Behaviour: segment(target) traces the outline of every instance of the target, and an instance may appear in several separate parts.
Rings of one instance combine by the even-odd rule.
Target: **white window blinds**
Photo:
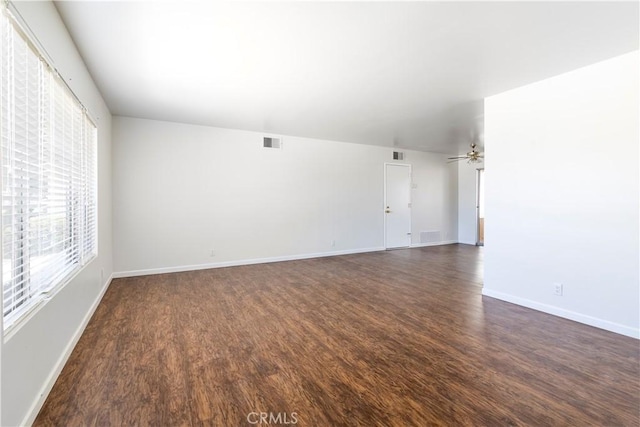
[[[96,142],[97,130],[83,107],[60,78],[42,58],[14,20],[3,5],[2,15],[0,117],[2,205],[2,271],[4,331],[45,299],[56,288],[62,285],[95,255],[97,246]]]

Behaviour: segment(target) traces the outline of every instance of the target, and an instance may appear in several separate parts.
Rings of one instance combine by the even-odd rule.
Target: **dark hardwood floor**
[[[640,346],[636,340],[482,296],[482,249],[471,246],[451,245],[114,280],[80,340],[35,422],[36,426],[135,425],[166,426],[221,426],[260,425],[347,426],[636,426],[640,425]]]

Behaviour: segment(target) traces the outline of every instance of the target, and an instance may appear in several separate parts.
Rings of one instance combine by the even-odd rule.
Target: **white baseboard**
[[[550,305],[489,289],[483,288],[482,293],[483,295],[529,308],[585,324],[633,338],[640,339],[640,329],[634,328],[584,314],[564,309]]]
[[[436,246],[454,244],[459,243],[455,240],[446,240],[448,241],[444,241],[425,243],[418,243],[412,244],[411,243],[410,248],[416,248],[423,247]]]
[[[44,403],[71,354],[83,333],[86,327],[110,285],[113,278],[113,273],[104,284],[102,289],[69,342],[48,377],[41,391],[27,413],[27,414],[20,425],[25,426],[31,426],[35,420]]]
[[[140,276],[181,272],[188,271],[248,265],[297,260],[343,255],[382,251],[383,247],[369,248],[346,250],[318,253],[273,257],[240,260],[226,261],[214,263],[191,265],[177,266],[136,270],[117,272],[113,274],[113,278],[120,278]]]
[[[455,243],[457,243],[461,244],[477,246],[477,242],[473,241],[468,241],[460,240]]]

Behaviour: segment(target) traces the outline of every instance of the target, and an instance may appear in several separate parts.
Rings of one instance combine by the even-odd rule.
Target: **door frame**
[[[476,169],[476,246],[484,246],[484,224],[482,228],[483,234],[483,238],[481,241],[480,238],[480,196],[481,180],[484,180],[484,167]]]
[[[382,211],[384,227],[383,228],[383,238],[384,246],[385,250],[389,250],[387,242],[387,216],[385,212],[387,204],[387,166],[397,166],[408,167],[409,174],[410,178],[409,189],[409,208],[412,209],[412,165],[407,163],[384,162],[383,185],[383,202]],[[410,214],[409,219],[409,226],[411,231],[412,223],[412,219]],[[410,234],[409,245],[406,247],[411,247],[411,240],[412,236]]]

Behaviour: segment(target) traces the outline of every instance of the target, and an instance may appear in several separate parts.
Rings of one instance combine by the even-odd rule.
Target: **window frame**
[[[72,255],[66,254],[66,245],[59,260],[51,263],[54,269],[45,273],[46,280],[37,281],[33,290],[29,288],[30,282],[23,283],[29,293],[17,306],[12,306],[10,311],[5,314],[5,281],[3,267],[5,252],[5,225],[4,211],[6,206],[4,193],[2,200],[3,214],[0,218],[1,240],[0,251],[3,262],[0,266],[3,290],[1,328],[5,342],[54,296],[81,273],[98,255],[99,244],[98,157],[98,127],[87,109],[59,73],[35,36],[30,31],[14,5],[9,2],[1,2],[0,11],[4,38],[5,32],[11,31],[26,44],[26,56],[32,55],[44,71],[44,76],[50,80],[46,85],[50,90],[51,103],[48,119],[38,116],[38,126],[48,123],[51,127],[60,126],[66,121],[58,122],[53,105],[58,102],[65,108],[72,106],[72,121],[80,120],[80,133],[68,139],[63,137],[60,144],[67,148],[77,143],[80,148],[80,155],[72,151],[70,156],[81,163],[64,166],[63,171],[73,183],[64,203],[65,230],[61,235],[73,243],[70,247]],[[41,217],[24,211],[17,215],[23,219],[20,223],[25,227],[19,240],[23,246],[28,247],[33,237],[29,237],[30,229],[29,221]],[[14,80],[6,86],[8,94],[3,93],[5,77],[1,77],[0,102],[4,102],[5,94],[9,106],[15,97]],[[21,257],[19,267],[12,269],[21,275],[32,273],[29,257]],[[3,135],[0,162],[0,183],[4,192],[5,186],[2,180],[5,173],[4,140]],[[79,228],[76,216],[79,211],[84,217]],[[7,108],[12,114],[6,123],[13,123],[16,112]],[[8,141],[15,146],[15,133],[11,132]],[[31,147],[34,143],[30,137],[23,142]],[[81,205],[75,205],[79,193],[82,197]],[[0,122],[4,124],[3,107],[0,111]],[[71,178],[79,169],[81,178]],[[44,174],[42,167],[36,171],[39,176]],[[2,62],[6,59],[5,53],[0,51]],[[7,64],[15,64],[15,58],[10,58]],[[15,290],[15,284],[10,284],[12,295]],[[42,87],[38,85],[38,96],[41,96]],[[39,245],[43,241],[39,235],[36,240]],[[51,222],[51,213],[44,217]],[[42,187],[38,186],[36,191],[43,192]],[[42,203],[42,196],[38,196],[38,203]],[[10,48],[5,44],[0,49]],[[43,144],[40,139],[35,144]],[[16,274],[10,276],[15,280]],[[53,209],[45,203],[45,207]]]

